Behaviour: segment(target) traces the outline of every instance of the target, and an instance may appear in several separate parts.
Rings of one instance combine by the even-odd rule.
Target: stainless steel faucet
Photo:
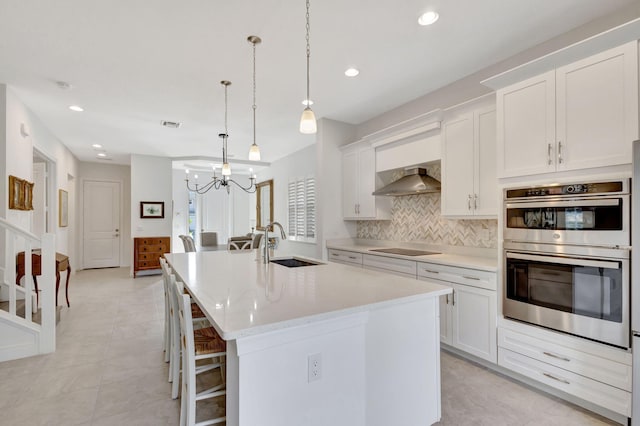
[[[280,228],[281,234],[281,239],[286,239],[286,234],[282,225],[278,222],[275,221],[270,223],[264,227],[264,236],[263,238],[264,242],[264,246],[263,263],[267,264],[270,262],[269,253],[269,242],[268,231],[271,226],[276,226]]]

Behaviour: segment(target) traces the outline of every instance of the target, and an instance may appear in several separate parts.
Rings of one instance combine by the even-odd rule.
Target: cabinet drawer
[[[328,252],[329,260],[345,263],[353,264],[362,265],[363,257],[364,256],[360,253],[333,249],[329,249]]]
[[[627,391],[631,392],[632,366],[567,347],[511,330],[498,328],[498,346],[543,362]]]
[[[158,259],[153,260],[142,260],[137,262],[138,266],[138,268],[160,268],[160,264]]]
[[[395,271],[388,269],[384,269],[376,267],[370,266],[366,266],[366,264],[363,268],[367,270],[379,271],[380,272],[384,273],[403,277],[416,279],[416,278],[415,274],[401,272]]]
[[[139,247],[143,246],[152,245],[157,245],[161,244],[166,246],[169,242],[167,238],[156,238],[150,237],[152,238],[136,238],[136,243]]]
[[[416,277],[416,262],[408,260],[375,255],[364,254],[363,257],[363,265],[385,270],[403,273]]]
[[[498,364],[503,367],[562,391],[620,414],[629,417],[631,416],[631,393],[588,378],[509,350],[501,347],[498,351]]]
[[[461,284],[495,291],[497,289],[496,278],[496,273],[471,269],[462,268],[431,263],[417,262],[417,276],[427,278]]]
[[[139,250],[140,253],[163,253],[167,251],[167,246],[163,244],[157,244],[153,245],[149,244],[151,245],[145,245],[139,246],[138,250]]]

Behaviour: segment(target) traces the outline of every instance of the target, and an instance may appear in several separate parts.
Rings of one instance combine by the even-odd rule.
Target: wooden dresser
[[[167,237],[140,237],[134,238],[134,279],[139,271],[150,270],[161,270],[159,259],[164,254],[170,252],[170,237],[166,236]]]

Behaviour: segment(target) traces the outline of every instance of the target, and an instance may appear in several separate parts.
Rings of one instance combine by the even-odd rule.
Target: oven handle
[[[520,253],[507,252],[506,255],[507,258],[523,260],[538,261],[557,264],[604,268],[609,269],[620,269],[621,265],[617,262],[594,260],[589,260],[583,259],[562,257],[533,255]]]
[[[620,198],[612,198],[608,199],[601,199],[562,201],[554,201],[544,200],[536,202],[526,202],[508,203],[505,205],[506,209],[519,208],[539,208],[562,207],[586,207],[609,206],[616,206],[620,204]]]

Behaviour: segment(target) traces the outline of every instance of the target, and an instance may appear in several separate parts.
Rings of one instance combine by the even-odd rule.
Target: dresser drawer
[[[155,253],[159,254],[167,252],[167,246],[163,244],[156,244],[154,245],[144,245],[140,246],[138,250],[139,250],[140,253]]]
[[[626,391],[554,366],[501,347],[498,350],[498,364],[503,367],[562,391],[620,414],[629,417],[631,416],[631,393]]]
[[[135,239],[136,243],[140,248],[140,246],[161,245],[167,246],[169,242],[168,238],[149,237],[147,238],[137,238]]]
[[[160,268],[159,258],[154,259],[156,260],[142,260],[137,262],[138,266],[138,268]]]
[[[630,392],[632,384],[632,367],[623,363],[555,343],[515,331],[498,327],[498,346],[554,366]]]
[[[363,265],[378,269],[391,271],[409,275],[415,278],[416,276],[416,262],[414,261],[389,257],[376,255],[365,254],[363,257]]]
[[[335,249],[329,249],[328,254],[329,260],[338,262],[343,263],[362,265],[363,257],[361,253],[339,250]]]
[[[443,265],[433,263],[417,262],[417,277],[428,278],[471,286],[491,290],[497,290],[496,273],[471,269]]]

